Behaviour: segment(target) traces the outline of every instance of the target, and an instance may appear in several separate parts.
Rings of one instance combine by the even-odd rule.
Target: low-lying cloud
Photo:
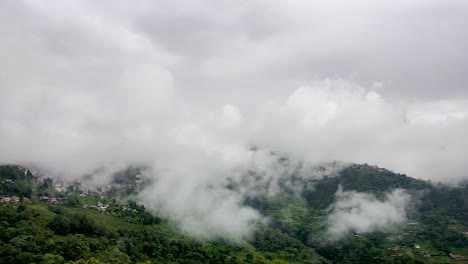
[[[401,189],[396,189],[386,194],[384,199],[380,200],[371,194],[355,192],[356,191],[343,191],[340,186],[336,194],[336,199],[335,203],[331,205],[331,213],[328,215],[326,237],[332,241],[342,238],[351,232],[362,233],[371,232],[383,227],[403,222],[406,220],[406,209],[410,201],[411,196]]]

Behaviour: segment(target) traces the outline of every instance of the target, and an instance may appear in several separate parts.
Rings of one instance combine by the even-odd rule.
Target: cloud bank
[[[331,240],[336,240],[342,238],[350,232],[362,233],[371,232],[383,227],[393,224],[404,222],[406,218],[406,209],[411,197],[404,190],[396,189],[391,192],[386,194],[385,198],[381,201],[371,194],[362,193],[351,191],[343,191],[340,186],[336,194],[336,201],[331,207],[332,211],[328,218],[328,228],[326,232],[327,238]]]
[[[268,158],[261,158],[250,150],[254,146],[312,164],[334,161],[376,164],[417,178],[454,182],[467,177],[468,118],[467,61],[467,3],[458,1],[390,1],[376,4],[372,1],[345,2],[337,1],[299,1],[293,4],[259,0],[241,4],[230,1],[140,1],[138,5],[123,1],[69,1],[65,2],[5,1],[0,4],[0,148],[0,163],[32,163],[60,176],[72,179],[97,170],[111,172],[129,165],[150,166],[157,186],[149,186],[142,199],[149,207],[163,211],[189,229],[241,236],[246,235],[255,221],[262,221],[257,212],[240,206],[241,196],[219,187],[252,165],[274,179],[279,172],[274,170]]]

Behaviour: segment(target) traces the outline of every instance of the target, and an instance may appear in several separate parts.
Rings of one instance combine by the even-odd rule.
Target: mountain
[[[295,169],[279,178],[275,192],[256,192],[245,197],[244,205],[257,209],[269,221],[259,224],[250,238],[243,241],[234,241],[220,238],[208,241],[197,239],[181,231],[162,215],[154,215],[131,199],[131,193],[136,191],[141,171],[135,167],[115,174],[113,190],[106,192],[95,189],[85,189],[79,183],[73,183],[65,188],[54,188],[52,179],[34,176],[28,169],[13,165],[0,166],[0,257],[0,263],[466,263],[468,254],[468,186],[452,187],[416,179],[381,168],[365,164],[354,164],[342,168],[337,172],[316,177],[300,175]],[[225,187],[235,190],[240,186],[234,182]],[[117,199],[122,193],[130,195],[128,199]],[[258,180],[258,176],[253,172],[247,176]]]

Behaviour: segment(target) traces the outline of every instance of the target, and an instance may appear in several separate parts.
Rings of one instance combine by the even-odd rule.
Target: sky
[[[468,165],[465,158],[468,153],[468,1],[404,0],[382,1],[279,1],[263,0],[241,1],[21,1],[8,0],[0,2],[0,163],[34,164],[60,176],[72,179],[103,168],[110,173],[129,165],[149,165],[165,185],[151,187],[162,192],[166,187],[181,191],[180,202],[196,196],[197,191],[236,173],[243,167],[270,164],[268,159],[261,161],[250,151],[253,146],[314,164],[333,161],[375,164],[416,178],[451,183],[468,178]],[[223,204],[212,204],[205,208],[246,209],[238,205],[241,198],[230,193],[201,193],[198,201],[206,202],[220,196]],[[176,212],[165,202],[152,205],[182,220],[184,210],[195,206],[175,201]],[[257,212],[247,210],[240,214],[242,224],[258,218]],[[164,200],[165,195],[145,196],[146,201]],[[201,220],[216,222],[216,210],[211,218]],[[220,233],[225,232],[225,226],[219,226]]]

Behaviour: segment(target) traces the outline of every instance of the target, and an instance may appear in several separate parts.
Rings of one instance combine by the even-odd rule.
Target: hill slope
[[[105,198],[98,196],[80,196],[71,187],[69,192],[60,194],[54,192],[48,179],[39,180],[27,170],[18,166],[0,166],[0,196],[7,198],[17,195],[19,201],[5,201],[0,204],[0,263],[63,263],[77,261],[81,263],[144,263],[370,263],[463,263],[462,257],[468,255],[468,236],[463,233],[468,231],[468,187],[437,186],[380,168],[364,164],[348,166],[335,175],[317,178],[311,177],[296,178],[294,174],[285,176],[290,182],[273,194],[260,194],[245,198],[246,205],[256,208],[269,219],[269,224],[260,224],[250,240],[239,242],[226,240],[200,241],[180,232],[166,219],[149,214],[144,207],[131,202],[120,202],[111,197]],[[405,217],[392,219],[384,223],[376,222],[363,228],[359,221],[348,225],[337,239],[331,239],[330,231],[337,222],[367,213],[367,218],[381,220],[385,212],[371,213],[381,207],[389,205],[401,210],[391,199],[396,198],[404,202]],[[54,195],[63,200],[65,204],[53,204],[40,201],[44,195]],[[97,202],[109,206],[105,212],[98,212]],[[126,181],[121,172],[118,176],[121,182]],[[298,186],[293,186],[297,191],[291,191],[291,182]],[[333,216],[341,216],[334,223]]]

